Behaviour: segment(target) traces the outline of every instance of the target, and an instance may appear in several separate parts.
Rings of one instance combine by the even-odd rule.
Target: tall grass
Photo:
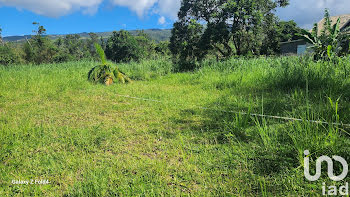
[[[169,74],[173,72],[173,66],[170,59],[169,59],[165,57],[164,58],[160,58],[155,60],[147,60],[140,62],[142,63],[136,62],[135,62],[119,64],[119,68],[131,76],[132,79],[137,80],[148,80],[162,76]]]
[[[349,129],[339,126],[313,123],[307,120],[320,120],[328,122],[350,123],[349,82],[347,74],[350,65],[347,57],[333,62],[314,62],[304,57],[283,57],[277,58],[233,59],[222,62],[207,60],[202,63],[200,68],[192,72],[174,73],[170,59],[164,59],[117,65],[136,82],[127,86],[118,83],[110,86],[94,85],[87,81],[86,74],[97,63],[88,61],[33,66],[27,65],[0,67],[0,196],[148,196],[312,196],[321,194],[322,181],[332,184],[325,174],[318,182],[308,182],[303,175],[303,150],[310,150],[313,161],[320,155],[339,155],[350,161],[349,153],[350,149]],[[11,179],[48,178],[52,184],[41,186],[11,185]],[[254,113],[299,118],[304,121],[286,121],[250,116]],[[124,95],[159,100],[163,102],[152,102],[121,97],[117,95]],[[334,172],[338,173],[343,169],[336,165]],[[243,113],[223,112],[230,110]]]

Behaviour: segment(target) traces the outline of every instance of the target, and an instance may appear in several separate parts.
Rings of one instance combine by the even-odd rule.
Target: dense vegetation
[[[2,42],[0,38],[0,64],[4,65],[19,64],[25,63],[30,64],[55,63],[84,60],[99,60],[93,43],[99,43],[106,51],[108,58],[117,62],[121,62],[138,61],[142,59],[153,59],[165,54],[169,54],[168,46],[168,42],[156,42],[149,37],[144,31],[140,31],[135,35],[125,31],[114,32],[107,40],[94,33],[89,33],[89,39],[82,39],[79,34],[67,35],[63,38],[59,37],[58,39],[53,40],[46,36],[46,29],[38,23],[34,22],[35,28],[35,35],[32,36],[23,43]]]
[[[311,34],[308,30],[298,28],[294,21],[280,21],[275,15],[275,9],[279,7],[284,7],[288,5],[289,0],[237,1],[233,0],[227,1],[207,1],[203,0],[199,1],[183,0],[180,11],[178,15],[179,19],[174,25],[169,47],[173,55],[174,63],[178,65],[181,70],[190,70],[199,65],[197,63],[211,56],[215,55],[217,59],[225,59],[235,56],[255,57],[263,55],[275,55],[279,54],[280,48],[280,42],[295,40],[303,38],[312,44],[311,48],[314,55],[314,60],[329,60],[333,57],[345,56],[350,53],[348,28],[340,32],[340,18],[333,26],[328,10],[325,11],[325,23],[321,35],[318,35],[318,28],[316,23]]]
[[[202,60],[212,53],[216,54],[217,58],[229,58],[233,55],[243,56],[264,55],[279,54],[279,42],[295,37],[295,33],[297,33],[301,30],[292,22],[281,22],[274,14],[275,9],[279,7],[284,7],[288,5],[288,0],[280,0],[236,1],[232,0],[226,1],[209,1],[203,0],[197,1],[183,0],[178,15],[178,20],[174,25],[172,32],[171,43],[170,48],[177,63],[185,69],[191,69],[197,60]]]
[[[167,56],[171,55],[177,70],[193,70],[205,59],[214,57],[218,60],[224,60],[234,56],[257,57],[263,55],[278,55],[280,51],[280,42],[290,41],[303,38],[312,44],[315,60],[321,59],[328,60],[338,56],[346,56],[349,52],[349,34],[340,31],[339,20],[333,25],[327,9],[325,13],[325,22],[321,35],[317,35],[319,30],[316,23],[311,33],[298,27],[294,21],[280,21],[274,14],[274,10],[278,7],[288,6],[288,0],[278,1],[244,1],[237,3],[233,1],[211,1],[207,3],[200,1],[195,2],[184,0],[180,9],[178,21],[174,24],[170,42],[155,42],[145,31],[138,31],[136,35],[123,30],[113,33],[106,39],[94,33],[89,33],[89,39],[83,39],[77,34],[60,37],[54,41],[45,35],[47,30],[38,23],[34,22],[36,26],[35,35],[24,43],[15,43],[3,42],[0,34],[0,64],[7,65],[25,63],[39,64],[44,63],[56,63],[74,61],[86,59],[91,60],[97,60],[98,56],[94,48],[94,43],[99,43],[106,52],[107,58],[117,63],[143,60],[148,59],[155,59],[161,56]]]
[[[175,24],[171,34],[170,42],[154,42],[155,35],[162,36],[151,30],[132,32],[122,30],[105,36],[98,36],[102,34],[91,33],[84,35],[79,34],[60,36],[53,40],[51,36],[46,36],[46,29],[38,23],[33,23],[36,27],[35,34],[23,42],[5,42],[0,48],[0,63],[6,65],[26,63],[30,64],[55,63],[84,60],[95,60],[99,57],[94,49],[94,43],[101,44],[108,58],[117,63],[122,62],[139,61],[145,59],[154,59],[159,56],[170,55],[170,51],[178,70],[192,70],[203,60],[212,57],[219,59],[227,59],[234,55],[243,56],[278,55],[280,50],[279,46],[280,42],[296,39],[302,31],[293,21],[280,21],[273,13],[274,9],[280,6],[286,6],[289,2],[284,0],[276,2],[269,0],[255,3],[251,1],[243,1],[238,4],[232,2],[216,1],[206,4],[202,1],[183,1],[178,20]],[[240,16],[231,20],[233,16]],[[208,9],[212,6],[216,9]],[[204,24],[199,21],[204,21]]]

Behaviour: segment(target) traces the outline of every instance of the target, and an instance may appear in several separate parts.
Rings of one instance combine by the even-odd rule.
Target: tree
[[[277,26],[278,31],[280,39],[281,42],[292,41],[292,40],[296,40],[302,38],[298,35],[302,32],[302,29],[296,25],[295,21],[291,20],[293,21],[280,21]]]
[[[200,53],[207,51],[200,49],[198,43],[201,42],[201,35],[203,31],[203,26],[196,21],[192,20],[187,24],[182,21],[177,21],[179,22],[174,23],[174,27],[172,30],[172,35],[170,39],[170,43],[169,48],[173,55],[174,59],[174,63],[178,64],[180,70],[192,70],[195,66],[195,62],[201,57]]]
[[[116,62],[128,62],[132,60],[137,61],[141,60],[143,56],[143,52],[136,39],[129,32],[122,30],[118,32],[114,31],[111,37],[108,39],[106,47],[106,54],[107,58],[112,60]]]
[[[87,40],[82,40],[79,34],[70,34],[68,35],[67,35],[63,38],[58,38],[55,42],[55,44],[58,50],[58,54],[54,57],[54,61],[57,62],[64,62],[69,61],[80,60],[86,58],[90,58],[92,55],[97,58],[97,54],[96,54],[94,46],[94,42],[89,39]]]
[[[0,65],[6,65],[17,64],[21,63],[21,59],[20,57],[14,48],[9,44],[5,44],[7,45],[0,45]]]
[[[93,43],[97,43],[98,41],[98,35],[96,33],[90,32],[89,35],[90,39]]]
[[[55,56],[53,61],[59,63],[65,62],[72,61],[75,59],[68,51],[67,47],[65,46],[64,41],[62,37],[59,37],[54,43],[57,48],[58,52]]]
[[[150,37],[143,31],[145,30],[140,30],[142,31],[137,31],[137,36],[136,34],[135,38],[137,42],[137,44],[141,49],[141,54],[143,59],[148,57],[152,57],[155,53],[155,46],[156,48],[154,41],[152,41]]]
[[[208,50],[215,50],[219,52],[222,57],[227,58],[234,54],[240,55],[255,54],[259,54],[262,43],[264,38],[263,33],[264,25],[272,24],[271,20],[275,20],[273,12],[277,7],[284,7],[288,5],[289,0],[207,0],[183,0],[178,15],[179,20],[174,26],[172,34],[172,46],[179,45],[189,42],[188,38],[196,38],[198,42],[195,42],[195,46],[189,48],[199,48],[204,52],[200,53],[194,52],[200,58],[204,57]],[[191,36],[181,36],[187,32],[192,32],[187,30],[193,23],[197,23],[197,30],[202,29],[201,32],[197,31],[195,37]],[[173,50],[173,52],[179,52],[182,50]],[[181,44],[173,43],[175,41]],[[181,53],[175,53],[176,56]]]
[[[107,44],[104,38],[101,36],[100,39],[101,46],[103,50],[106,50],[106,46]]]
[[[81,39],[80,35],[76,34],[68,34],[70,35],[66,35],[63,41],[65,46],[67,49],[69,54],[73,56],[75,58],[73,59],[79,60],[89,56],[90,55],[86,52],[90,50],[87,49],[87,47]]]
[[[264,37],[260,52],[261,54],[268,55],[272,55],[280,53],[280,42],[285,42],[299,39],[302,38],[298,35],[302,32],[302,29],[298,27],[296,23],[293,21],[280,21],[279,22],[277,18],[269,21],[273,23],[265,25],[264,30]]]
[[[37,64],[45,63],[49,63],[53,62],[54,58],[54,56],[58,53],[57,49],[48,38],[44,36],[46,33],[46,29],[38,23],[33,21],[33,25],[37,26],[37,29],[33,31],[36,35],[34,35],[31,39],[26,41],[28,42],[24,44],[25,59],[28,63],[29,62]]]
[[[99,39],[97,34],[92,32],[90,33],[89,34],[90,39],[87,40],[87,45],[89,52],[94,59],[97,59],[98,58],[98,54],[96,52],[94,45],[95,43],[99,43]]]
[[[2,33],[2,28],[0,26],[0,44],[4,45],[3,44]]]
[[[33,30],[34,34],[35,33],[37,34],[34,36],[38,37],[41,37],[46,34],[46,29],[41,25],[39,25],[41,24],[37,22],[33,22],[32,24],[37,26],[38,28],[37,30]]]
[[[163,41],[158,43],[157,43],[155,47],[155,52],[161,55],[168,55],[166,56],[170,55],[169,44],[171,43],[168,41]]]

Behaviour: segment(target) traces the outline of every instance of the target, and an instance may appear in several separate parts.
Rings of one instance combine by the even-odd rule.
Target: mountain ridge
[[[171,34],[171,29],[146,29],[144,30],[126,30],[129,32],[133,35],[137,35],[138,31],[143,31],[153,40],[157,42],[165,41],[169,41]],[[21,36],[8,36],[2,38],[6,42],[21,42],[31,38],[34,35],[25,35]],[[61,37],[62,38],[66,36],[67,35],[73,35],[71,34],[50,34],[48,35],[44,35],[46,36],[53,40],[57,39]],[[98,35],[98,37],[108,38],[111,34],[112,36],[113,31],[109,31],[111,32],[91,32]],[[89,33],[87,32],[83,32],[81,33],[75,33],[78,35],[83,39],[89,38]]]

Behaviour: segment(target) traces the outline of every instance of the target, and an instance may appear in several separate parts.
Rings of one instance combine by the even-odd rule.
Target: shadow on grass
[[[245,115],[212,110],[192,109],[181,110],[180,117],[182,118],[174,118],[171,120],[175,124],[179,124],[186,128],[183,132],[191,132],[191,134],[195,134],[196,138],[192,143],[200,143],[204,141],[209,141],[214,145],[230,147],[233,147],[233,144],[239,144],[247,150],[246,157],[248,163],[244,164],[249,166],[254,174],[264,175],[269,175],[282,172],[286,169],[289,169],[297,167],[299,163],[297,153],[292,145],[293,143],[287,133],[283,133],[283,127],[275,129],[280,133],[272,140],[275,140],[272,145],[267,147],[263,142],[257,124],[262,124],[263,120],[260,118],[253,118],[249,115]],[[224,99],[226,102],[220,99],[220,105],[222,110],[228,111],[232,110],[239,111],[246,111],[257,112],[261,110],[258,106],[256,107],[234,106],[234,103]],[[276,103],[273,99],[269,100],[268,99],[263,101],[265,106],[283,106],[283,102]],[[281,107],[271,107],[266,109],[265,113],[281,112],[276,109],[284,109]],[[278,126],[283,124],[279,121],[269,121],[269,124]],[[215,108],[218,103],[212,103],[205,107],[209,108]],[[231,165],[231,162],[235,163],[238,161],[224,160],[225,165]],[[191,119],[191,116],[200,116],[200,122]],[[234,152],[239,152],[239,150],[231,150]]]
[[[231,96],[233,91],[225,94],[214,102],[208,104],[202,109],[185,109],[181,110],[179,115],[170,119],[175,125],[180,125],[184,134],[188,133],[195,134],[196,138],[192,143],[207,141],[224,146],[230,146],[234,143],[246,147],[252,147],[246,154],[247,164],[254,174],[265,176],[269,175],[282,173],[286,170],[295,169],[300,165],[298,150],[293,139],[290,135],[294,135],[288,122],[281,120],[266,119],[259,117],[253,117],[248,114],[252,113],[283,116],[300,118],[298,115],[306,118],[306,112],[305,103],[291,103],[295,100],[304,101],[306,95],[292,95],[296,88],[288,93],[277,91],[264,92],[264,98],[260,100],[256,98],[263,92],[258,91],[244,98],[248,102],[233,100]],[[321,109],[322,113],[316,109],[312,109],[313,106],[320,105],[326,106],[327,99],[321,100],[316,96],[310,96],[310,108],[321,116],[326,115],[325,119],[331,120],[333,115],[332,108]],[[297,139],[301,139],[303,136],[302,132],[295,134]],[[242,112],[246,112],[247,114],[232,113],[228,111]],[[342,114],[349,111],[342,107]],[[222,161],[226,163],[231,161]]]

